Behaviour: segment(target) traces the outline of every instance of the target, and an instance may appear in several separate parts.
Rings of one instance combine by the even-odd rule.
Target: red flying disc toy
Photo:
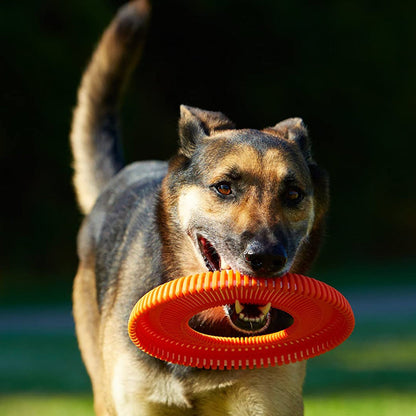
[[[150,355],[162,360],[181,365],[210,369],[241,369],[289,364],[311,358],[324,353],[336,347],[348,338],[354,327],[354,317],[351,307],[343,295],[329,285],[309,277],[291,273],[279,278],[256,278],[245,276],[231,270],[223,270],[198,274],[173,280],[159,286],[149,292],[139,300],[131,312],[128,328],[130,338],[136,346]],[[267,305],[270,301],[271,307],[284,311],[292,316],[294,322],[288,328],[271,334],[234,337],[222,337],[203,334],[189,327],[189,320],[201,311],[222,305],[233,304],[238,300],[242,304]]]

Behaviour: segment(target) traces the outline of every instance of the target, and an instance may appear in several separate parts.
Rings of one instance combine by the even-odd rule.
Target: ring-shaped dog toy
[[[173,280],[159,286],[149,292],[139,300],[131,312],[128,328],[130,337],[134,344],[149,355],[168,362],[188,366],[210,369],[239,369],[274,366],[292,363],[314,357],[333,349],[347,339],[354,327],[354,317],[351,307],[343,295],[329,285],[315,279],[296,274],[287,274],[283,277],[266,279],[249,277],[230,270],[198,274]],[[286,329],[271,334],[236,337],[221,337],[204,334],[196,331],[189,326],[189,320],[198,313],[209,308],[233,303],[237,300],[245,304],[264,305],[271,301],[272,307],[285,311],[293,317],[293,324]]]

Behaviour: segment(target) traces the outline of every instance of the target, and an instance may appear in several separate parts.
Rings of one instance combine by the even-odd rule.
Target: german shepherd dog
[[[86,216],[78,237],[79,268],[75,279],[73,296],[76,331],[83,359],[92,382],[96,415],[143,416],[216,416],[231,415],[294,416],[303,414],[302,388],[305,372],[305,363],[249,370],[204,370],[170,364],[149,356],[137,348],[129,339],[127,327],[130,312],[137,300],[151,289],[172,279],[197,273],[231,268],[249,276],[277,277],[289,272],[306,273],[318,251],[328,202],[328,182],[326,174],[313,160],[307,131],[301,119],[292,117],[264,130],[239,129],[222,113],[181,106],[179,124],[179,150],[169,162],[154,161],[140,162],[124,167],[117,132],[117,109],[127,80],[140,56],[150,11],[147,0],[132,1],[122,7],[102,37],[81,82],[71,132],[71,142],[74,159],[74,183],[80,208]],[[237,299],[235,304],[204,311],[192,318],[191,325],[200,332],[225,336],[249,336],[274,332],[290,325],[291,317],[285,312],[262,305],[241,305]]]

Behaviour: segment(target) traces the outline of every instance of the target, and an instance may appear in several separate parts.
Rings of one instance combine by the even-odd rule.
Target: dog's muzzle
[[[257,275],[261,275],[265,277],[274,277],[283,271],[287,263],[288,258],[287,253],[282,244],[264,245],[257,241],[248,244],[248,245],[244,253],[244,258],[246,263]]]

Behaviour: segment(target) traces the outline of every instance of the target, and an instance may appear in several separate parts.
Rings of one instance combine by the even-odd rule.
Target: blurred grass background
[[[413,306],[416,302],[415,267],[416,203],[414,161],[416,146],[415,108],[416,104],[415,3],[359,0],[309,1],[188,0],[155,0],[153,18],[145,53],[128,92],[122,114],[126,160],[166,159],[175,151],[178,108],[181,103],[224,112],[241,127],[261,128],[292,116],[301,116],[310,128],[316,159],[330,171],[332,200],[326,242],[312,275],[349,294],[357,315],[357,327],[350,339],[337,349],[310,361],[305,391],[307,415],[382,415],[415,414],[416,346],[416,318]],[[0,415],[92,415],[89,382],[79,356],[73,331],[70,304],[72,280],[76,269],[76,235],[81,219],[75,205],[72,191],[68,132],[79,79],[99,36],[122,0],[28,1],[0,3],[1,73],[3,81],[0,90],[0,167],[3,179],[0,225]]]
[[[411,297],[415,292],[390,287],[378,291],[368,290],[369,300],[358,287],[350,287],[341,290],[350,300],[357,319],[357,325],[351,337],[338,348],[309,361],[305,390],[305,414],[310,416],[327,415],[353,415],[380,416],[413,415],[416,408],[416,306]],[[92,416],[92,400],[88,379],[78,353],[70,317],[70,305],[57,304],[42,307],[34,305],[0,311],[14,317],[19,325],[7,325],[4,317],[0,321],[0,415],[11,416],[24,414],[30,416],[42,415],[47,416],[72,414]],[[375,302],[384,307],[370,307]]]

